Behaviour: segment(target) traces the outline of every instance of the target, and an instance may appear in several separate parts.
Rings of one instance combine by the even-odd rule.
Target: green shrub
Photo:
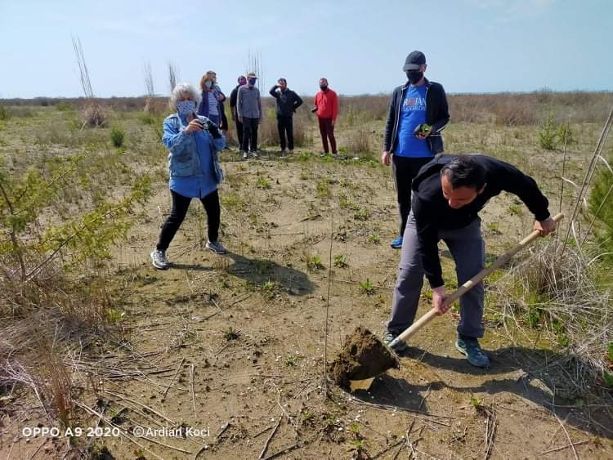
[[[321,270],[325,268],[319,255],[307,255],[306,258],[306,262],[307,268],[310,272],[311,271]]]
[[[370,213],[368,209],[364,208],[360,208],[355,211],[354,215],[354,219],[360,221],[366,221],[370,217]]]
[[[110,135],[113,146],[117,148],[122,147],[125,137],[125,133],[121,128],[117,127],[113,127],[111,130]]]
[[[55,105],[56,110],[60,111],[61,112],[69,112],[74,110],[74,107],[70,104],[67,102],[59,102],[59,103]]]
[[[346,268],[348,267],[347,256],[343,254],[339,254],[334,256],[334,266],[340,268]]]
[[[327,198],[331,196],[331,191],[329,183],[327,177],[326,179],[322,179],[317,182],[316,188],[317,196],[320,198]]]
[[[359,283],[360,291],[364,294],[368,296],[372,296],[376,293],[376,289],[370,280],[367,277],[366,281],[360,282]]]
[[[30,107],[14,106],[15,107],[6,108],[9,113],[10,117],[23,118],[27,118],[31,117],[35,115],[35,111]]]
[[[148,125],[152,125],[157,126],[162,124],[162,120],[157,116],[153,114],[145,112],[144,112],[139,115],[139,119],[143,124]]]
[[[271,184],[268,178],[261,176],[260,175],[256,181],[256,187],[260,189],[266,190],[271,188]]]
[[[549,150],[555,150],[556,146],[557,130],[552,115],[550,114],[545,121],[541,127],[538,133],[539,144],[542,149]]]
[[[41,261],[41,267],[61,254],[63,269],[78,267],[85,261],[100,261],[110,257],[110,248],[123,238],[134,221],[132,212],[135,206],[144,203],[150,194],[150,180],[147,176],[135,179],[131,191],[117,201],[103,195],[103,191],[88,187],[83,181],[87,172],[95,170],[98,163],[91,163],[91,156],[81,155],[46,161],[42,169],[30,168],[21,175],[10,174],[6,168],[0,166],[0,188],[2,192],[0,200],[0,224],[6,231],[0,237],[0,266],[4,273],[17,273],[22,283],[36,275],[38,269],[32,269],[33,261]],[[57,201],[67,201],[76,184],[80,184],[80,193],[92,192],[94,206],[82,213],[74,213],[53,225],[41,226],[40,216],[45,209],[58,209]],[[47,253],[55,256],[45,258]]]
[[[592,188],[589,199],[589,209],[595,219],[595,224],[594,232],[598,241],[601,246],[599,252],[603,253],[605,258],[610,261],[613,261],[613,193],[611,189],[613,182],[613,172],[610,165],[613,165],[613,154],[609,159],[607,165],[596,172],[593,182]]]
[[[557,132],[557,137],[561,145],[570,145],[577,142],[574,135],[569,123],[559,124]]]
[[[0,121],[4,120],[8,120],[10,118],[10,114],[6,107],[0,105]]]

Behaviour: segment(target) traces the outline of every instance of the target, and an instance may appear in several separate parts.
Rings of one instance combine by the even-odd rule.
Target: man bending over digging
[[[388,344],[414,322],[425,274],[432,288],[432,306],[442,315],[450,308],[444,305],[446,295],[437,245],[440,239],[446,243],[455,262],[458,286],[467,281],[483,269],[485,252],[484,242],[481,234],[479,212],[491,198],[505,191],[517,195],[535,216],[534,228],[543,236],[555,231],[556,223],[550,216],[548,209],[548,201],[539,189],[535,181],[510,164],[484,155],[457,155],[439,154],[422,168],[412,182],[412,207],[408,219],[404,237],[407,241],[403,244],[392,304],[392,309],[384,340]],[[460,320],[457,328],[458,336],[455,346],[473,366],[488,367],[490,363],[488,356],[482,350],[478,341],[484,334],[483,319],[484,291],[483,284],[479,283],[460,298]],[[397,352],[405,351],[408,345],[399,341],[394,347]]]

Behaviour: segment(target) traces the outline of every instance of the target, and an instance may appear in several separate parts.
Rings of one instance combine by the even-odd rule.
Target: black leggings
[[[417,158],[404,157],[392,155],[392,165],[396,186],[398,203],[400,218],[400,225],[399,236],[403,235],[409,213],[411,209],[411,185],[413,180],[422,166],[431,161],[433,157]]]
[[[172,209],[170,215],[163,224],[156,249],[163,251],[167,250],[171,242],[183,221],[185,217],[192,198],[185,197],[171,190],[172,200]],[[218,191],[216,190],[200,199],[207,214],[208,226],[208,240],[212,242],[217,242],[220,223],[220,207]]]

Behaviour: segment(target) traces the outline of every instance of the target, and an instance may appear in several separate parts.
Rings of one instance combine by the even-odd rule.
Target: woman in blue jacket
[[[204,206],[208,222],[208,240],[205,247],[216,254],[223,254],[227,251],[218,240],[220,221],[220,204],[217,188],[223,179],[223,173],[219,164],[218,153],[225,145],[225,140],[219,131],[218,127],[207,118],[196,114],[198,95],[194,88],[187,84],[179,84],[173,89],[169,104],[176,112],[165,119],[163,123],[163,136],[162,141],[169,151],[168,159],[170,179],[169,186],[172,199],[172,210],[162,227],[156,248],[150,253],[154,268],[164,270],[170,267],[166,254],[167,249],[184,219],[192,198],[198,198]]]

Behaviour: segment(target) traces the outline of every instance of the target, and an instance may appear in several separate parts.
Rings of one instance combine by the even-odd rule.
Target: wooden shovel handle
[[[444,305],[446,306],[451,304],[461,297],[465,293],[471,289],[480,282],[493,271],[507,263],[515,254],[538,238],[539,232],[535,230],[521,241],[514,247],[504,254],[500,256],[488,267],[482,270],[472,278],[466,282],[452,293],[445,298]],[[416,333],[420,329],[434,318],[437,314],[437,310],[431,309],[397,337],[389,346],[392,346],[401,341],[404,341]],[[564,216],[561,212],[552,218],[555,222],[559,222]]]

